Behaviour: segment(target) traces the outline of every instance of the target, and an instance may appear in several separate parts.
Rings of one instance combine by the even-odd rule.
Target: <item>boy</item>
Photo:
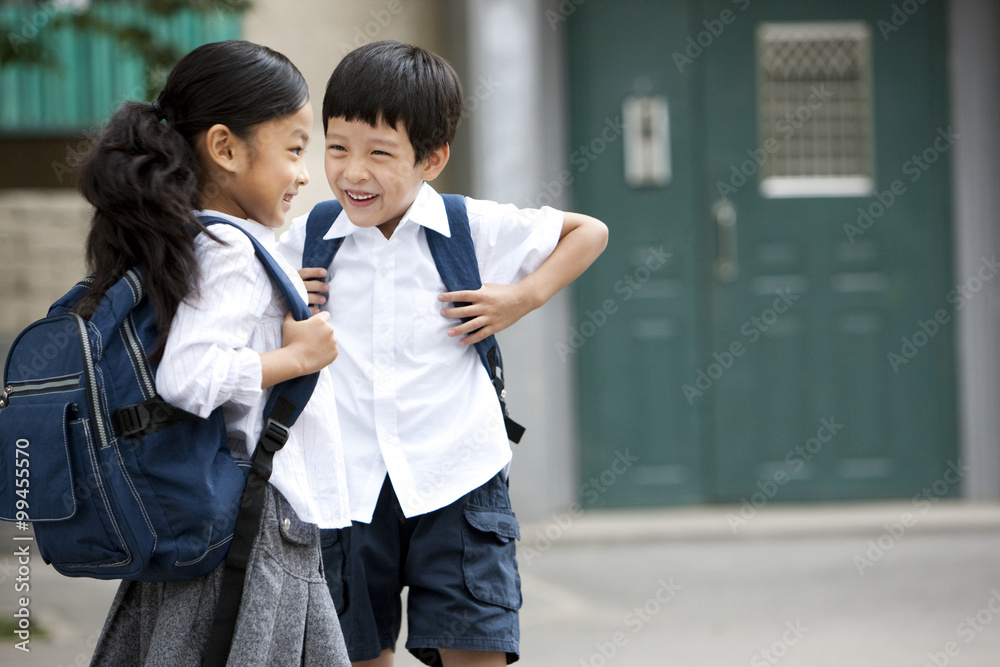
[[[348,54],[330,77],[322,108],[326,135],[325,173],[343,210],[323,237],[344,239],[329,268],[302,268],[313,306],[329,310],[341,353],[333,369],[347,470],[352,526],[323,535],[326,574],[354,665],[390,666],[400,628],[402,587],[408,586],[408,650],[428,665],[504,665],[519,658],[517,612],[521,599],[514,544],[519,535],[504,481],[511,453],[496,392],[472,344],[509,326],[545,302],[584,271],[605,248],[608,229],[597,219],[547,208],[533,211],[463,197],[484,287],[475,291],[446,292],[429,249],[425,229],[450,234],[444,202],[428,183],[444,169],[462,109],[462,88],[452,66],[433,53],[396,42],[374,42]],[[282,253],[297,266],[302,266],[306,219],[299,218],[281,240]]]

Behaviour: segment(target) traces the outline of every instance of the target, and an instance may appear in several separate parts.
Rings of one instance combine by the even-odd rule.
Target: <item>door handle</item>
[[[718,282],[731,282],[736,279],[739,271],[737,244],[737,217],[735,209],[731,202],[724,200],[719,200],[712,206],[716,224],[718,253],[713,264],[713,272]]]

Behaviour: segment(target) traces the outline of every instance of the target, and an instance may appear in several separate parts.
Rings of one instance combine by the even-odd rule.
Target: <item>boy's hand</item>
[[[305,284],[308,294],[308,301],[307,302],[312,313],[315,314],[319,312],[319,306],[326,303],[329,286],[324,280],[327,274],[325,269],[317,267],[299,269],[299,275]]]
[[[447,292],[438,296],[438,300],[444,302],[467,302],[468,305],[441,309],[441,314],[446,317],[457,319],[468,318],[472,319],[448,330],[448,336],[463,336],[462,345],[471,345],[512,325],[537,307],[526,285],[520,283],[515,285],[493,284],[485,284],[480,290]]]

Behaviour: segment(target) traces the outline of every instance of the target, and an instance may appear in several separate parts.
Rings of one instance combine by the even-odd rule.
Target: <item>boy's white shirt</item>
[[[201,274],[198,288],[180,305],[173,320],[156,379],[157,392],[170,403],[205,418],[218,406],[223,406],[231,448],[236,456],[251,457],[262,430],[263,410],[271,390],[262,390],[260,353],[282,347],[282,323],[288,309],[244,233],[225,225],[214,225],[210,231],[226,244],[221,246],[202,232],[195,240],[197,259]],[[287,499],[300,519],[327,529],[350,525],[346,479],[332,378],[328,368],[321,371],[311,399],[291,429],[286,445],[275,454],[270,482]],[[305,287],[297,273],[278,253],[272,228],[215,211],[199,211],[232,221],[249,232],[269,250],[305,299]]]
[[[443,317],[440,310],[451,305],[436,300],[446,290],[432,258],[422,227],[450,235],[443,198],[425,182],[389,240],[376,228],[357,228],[342,212],[324,238],[346,237],[332,265],[330,298],[323,308],[330,312],[340,352],[332,367],[345,452],[352,520],[369,524],[387,472],[407,518],[444,507],[492,478],[511,461],[511,452],[495,390],[473,346],[464,346],[445,332],[460,321]],[[562,230],[563,212],[546,207],[534,211],[466,197],[468,216],[483,283],[513,284],[538,268],[554,250]],[[307,216],[296,219],[277,245],[290,264],[300,269]]]

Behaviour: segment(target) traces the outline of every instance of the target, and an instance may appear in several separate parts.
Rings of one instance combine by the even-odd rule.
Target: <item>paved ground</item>
[[[523,525],[520,561],[525,601],[522,613],[522,662],[525,667],[633,667],[745,665],[751,667],[998,667],[1000,659],[1000,504],[980,505],[948,501],[929,508],[908,503],[767,507],[732,531],[737,508],[687,508],[655,511],[552,516],[550,521]],[[17,651],[10,640],[0,643],[0,665],[86,665],[116,584],[62,577],[31,556],[31,653]],[[5,525],[0,532],[0,609],[8,620],[16,608],[16,531]],[[400,667],[418,664],[405,652],[396,659]]]

